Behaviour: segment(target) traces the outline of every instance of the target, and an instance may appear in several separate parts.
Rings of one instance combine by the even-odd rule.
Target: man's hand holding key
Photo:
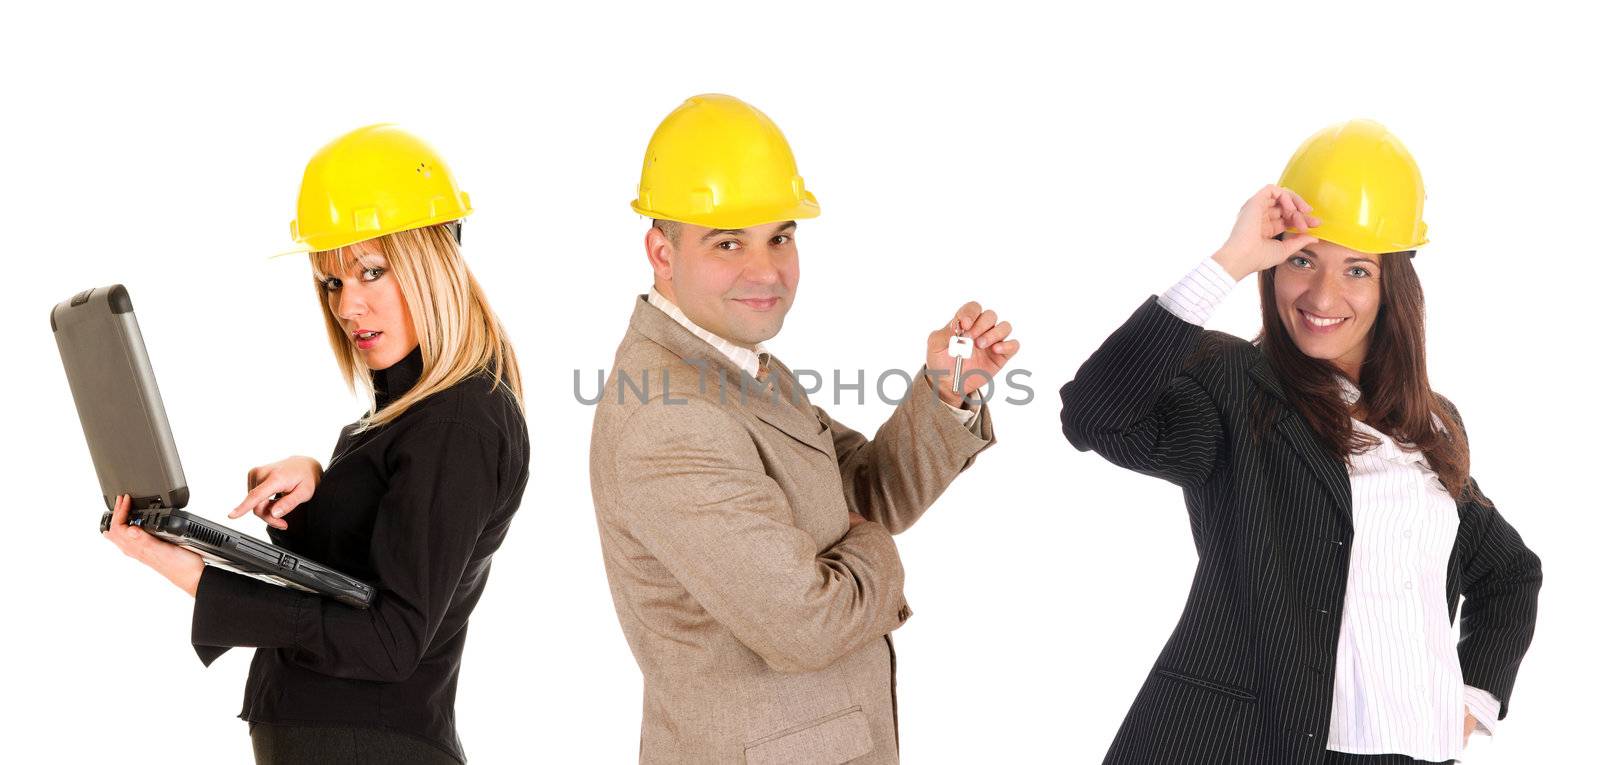
[[[963,305],[949,323],[929,335],[926,361],[930,376],[941,399],[952,406],[960,406],[964,396],[973,396],[976,404],[975,393],[999,376],[999,372],[1020,348],[1020,342],[1009,338],[1012,329],[1009,322],[1000,321],[994,311],[985,309],[975,301]],[[970,358],[953,356],[964,352],[970,352]]]

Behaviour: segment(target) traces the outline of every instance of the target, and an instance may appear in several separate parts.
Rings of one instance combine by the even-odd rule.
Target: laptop
[[[86,290],[52,308],[51,324],[107,508],[113,507],[117,497],[127,493],[131,499],[128,523],[201,555],[208,563],[282,586],[315,593],[358,608],[369,608],[376,593],[373,586],[297,554],[184,510],[190,493],[127,289],[120,284]],[[112,514],[108,510],[100,520],[101,532],[108,531]]]

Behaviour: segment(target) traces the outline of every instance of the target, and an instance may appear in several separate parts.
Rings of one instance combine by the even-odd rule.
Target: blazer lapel
[[[1300,416],[1296,416],[1292,406],[1264,356],[1257,358],[1249,372],[1259,385],[1280,400],[1275,428],[1302,461],[1306,464],[1334,501],[1347,526],[1353,524],[1351,491],[1348,471],[1343,464],[1327,453]]]
[[[816,417],[802,391],[786,367],[776,361],[775,357],[769,357],[768,387],[755,388],[748,393],[742,403],[754,416],[771,426],[834,459],[831,435],[824,431],[821,421]]]
[[[769,372],[765,383],[750,377],[727,357],[649,302],[642,294],[637,300],[629,327],[700,369],[706,378],[703,390],[707,396],[716,395],[719,403],[744,409],[756,418],[791,437],[833,458],[831,436],[826,433],[789,370],[773,357],[769,357]],[[711,384],[719,386],[714,392]]]

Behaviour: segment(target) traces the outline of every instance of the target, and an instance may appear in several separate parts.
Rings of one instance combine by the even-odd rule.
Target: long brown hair
[[[1424,294],[1411,260],[1414,250],[1380,255],[1380,304],[1358,380],[1351,380],[1360,388],[1365,423],[1393,438],[1397,443],[1421,451],[1447,491],[1458,500],[1488,501],[1468,486],[1470,459],[1465,433],[1441,397],[1433,392],[1427,376],[1424,330]],[[1256,339],[1291,403],[1325,447],[1348,463],[1350,454],[1364,452],[1378,445],[1377,438],[1354,430],[1349,407],[1341,396],[1340,371],[1331,361],[1308,357],[1298,349],[1279,315],[1276,304],[1275,267],[1260,273],[1259,282],[1263,329]],[[1444,429],[1435,428],[1435,418]]]
[[[462,258],[456,239],[443,224],[401,231],[376,238],[412,315],[422,357],[421,379],[408,391],[378,410],[375,402],[356,430],[363,430],[388,423],[425,398],[483,370],[512,393],[520,409],[523,405],[521,379],[517,360],[506,333],[489,305],[486,295]],[[347,337],[337,317],[332,312],[321,284],[329,273],[343,273],[348,255],[343,248],[309,254],[330,342],[347,386],[360,386],[370,398],[372,394],[368,368]]]

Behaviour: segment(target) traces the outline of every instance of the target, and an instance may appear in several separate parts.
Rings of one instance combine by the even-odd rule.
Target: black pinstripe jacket
[[[1289,405],[1262,352],[1246,340],[1193,326],[1164,310],[1152,296],[1082,365],[1076,378],[1061,388],[1065,437],[1079,450],[1094,450],[1114,463],[1182,486],[1198,554],[1197,570],[1183,615],[1129,711],[1106,756],[1106,763],[1320,763],[1328,739],[1335,657],[1353,531],[1347,466],[1318,443],[1304,419]],[[1447,593],[1452,620],[1463,595],[1458,653],[1465,682],[1496,695],[1504,718],[1518,666],[1532,639],[1541,574],[1540,561],[1492,506],[1459,502],[1459,531],[1449,562]]]

